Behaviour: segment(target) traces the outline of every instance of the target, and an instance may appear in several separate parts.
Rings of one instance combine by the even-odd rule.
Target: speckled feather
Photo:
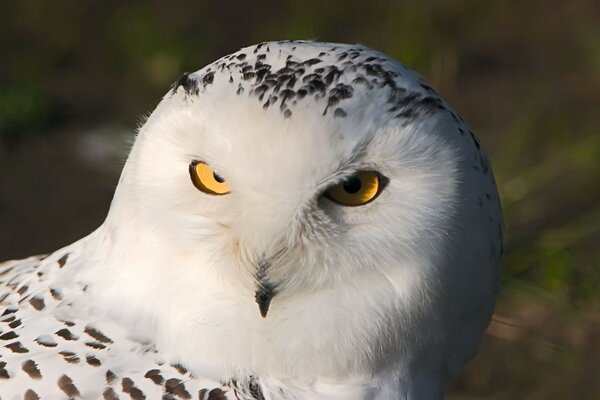
[[[86,286],[71,279],[72,260],[78,257],[77,248],[69,247],[48,257],[36,257],[0,264],[0,397],[4,400],[19,399],[32,400],[41,398],[52,399],[66,398],[107,399],[130,398],[134,400],[149,399],[188,399],[217,400],[250,398],[239,392],[235,385],[195,377],[181,365],[167,363],[150,342],[132,336],[126,327],[108,318],[93,314],[92,305],[84,306]]]
[[[276,43],[263,43],[227,56],[208,66],[196,74],[185,74],[172,86],[172,95],[181,89],[189,96],[197,96],[218,79],[226,79],[238,95],[251,96],[261,103],[264,109],[277,106],[285,118],[292,118],[294,106],[299,102],[313,100],[322,105],[322,116],[331,113],[334,117],[345,118],[348,112],[344,107],[344,100],[352,98],[355,90],[381,92],[385,88],[387,99],[387,106],[384,112],[407,123],[436,109],[449,111],[458,122],[459,117],[445,107],[441,98],[412,71],[383,55],[361,46],[334,45],[305,42],[280,42]],[[398,77],[404,84],[398,83]]]
[[[442,399],[445,384],[474,352],[490,318],[498,288],[502,238],[502,214],[492,171],[481,145],[469,127],[419,75],[385,55],[362,46],[285,40],[247,47],[177,80],[141,129],[122,174],[107,220],[96,232],[48,256],[0,264],[0,400],[50,398],[121,399],[353,400]],[[323,191],[360,168],[378,169],[390,180],[383,194],[372,203],[346,211],[322,198]],[[207,161],[232,183],[231,195],[218,198],[197,192],[189,180],[188,165],[195,160]]]

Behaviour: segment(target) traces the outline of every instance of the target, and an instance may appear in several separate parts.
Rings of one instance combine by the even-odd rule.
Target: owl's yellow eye
[[[220,175],[205,163],[200,161],[193,161],[189,167],[189,171],[192,182],[196,188],[205,193],[213,195],[224,195],[230,193],[230,186]]]
[[[387,183],[388,179],[374,171],[359,171],[342,182],[330,188],[325,192],[325,196],[331,200],[343,206],[359,206],[364,205],[374,200],[381,192]]]

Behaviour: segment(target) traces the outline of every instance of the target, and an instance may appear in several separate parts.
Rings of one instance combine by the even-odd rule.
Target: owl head
[[[179,358],[224,376],[280,372],[282,376],[347,376],[388,370],[407,371],[426,364],[442,376],[451,376],[474,350],[490,318],[497,290],[502,230],[501,210],[492,172],[483,150],[468,126],[420,76],[384,54],[356,45],[287,41],[257,44],[224,57],[194,73],[182,75],[141,127],[122,175],[105,226],[104,241],[110,244],[110,293],[131,306],[144,309],[163,345]]]

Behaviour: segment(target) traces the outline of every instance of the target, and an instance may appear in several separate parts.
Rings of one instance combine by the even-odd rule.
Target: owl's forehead
[[[192,74],[184,74],[172,87],[170,96],[182,96],[193,101],[195,97],[207,110],[213,105],[229,108],[232,119],[241,113],[246,105],[249,112],[277,110],[280,118],[296,121],[314,118],[337,121],[341,126],[346,118],[359,119],[367,108],[377,108],[377,114],[383,119],[416,118],[419,109],[441,105],[441,101],[432,89],[425,84],[421,77],[398,62],[381,53],[359,45],[354,45],[300,41],[265,42],[246,48],[222,58]]]
[[[277,158],[277,153],[293,152],[298,149],[309,149],[312,158],[328,157],[338,159],[352,152],[364,137],[386,126],[406,126],[447,106],[417,74],[385,55],[362,46],[341,44],[298,41],[264,43],[242,49],[218,60],[193,74],[185,74],[175,83],[163,102],[166,109],[185,115],[186,134],[184,138],[184,145],[197,143],[203,153],[229,153],[234,157],[255,156],[265,161],[267,155]],[[202,137],[195,136],[198,131]]]

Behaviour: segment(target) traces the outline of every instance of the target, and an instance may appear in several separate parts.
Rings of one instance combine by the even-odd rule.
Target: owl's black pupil
[[[213,178],[214,178],[216,182],[221,183],[225,182],[225,179],[221,177],[221,176],[216,173],[218,172],[213,172]]]
[[[343,182],[343,188],[347,193],[354,194],[359,192],[361,188],[362,185],[360,180],[356,177],[351,177],[349,178]]]

